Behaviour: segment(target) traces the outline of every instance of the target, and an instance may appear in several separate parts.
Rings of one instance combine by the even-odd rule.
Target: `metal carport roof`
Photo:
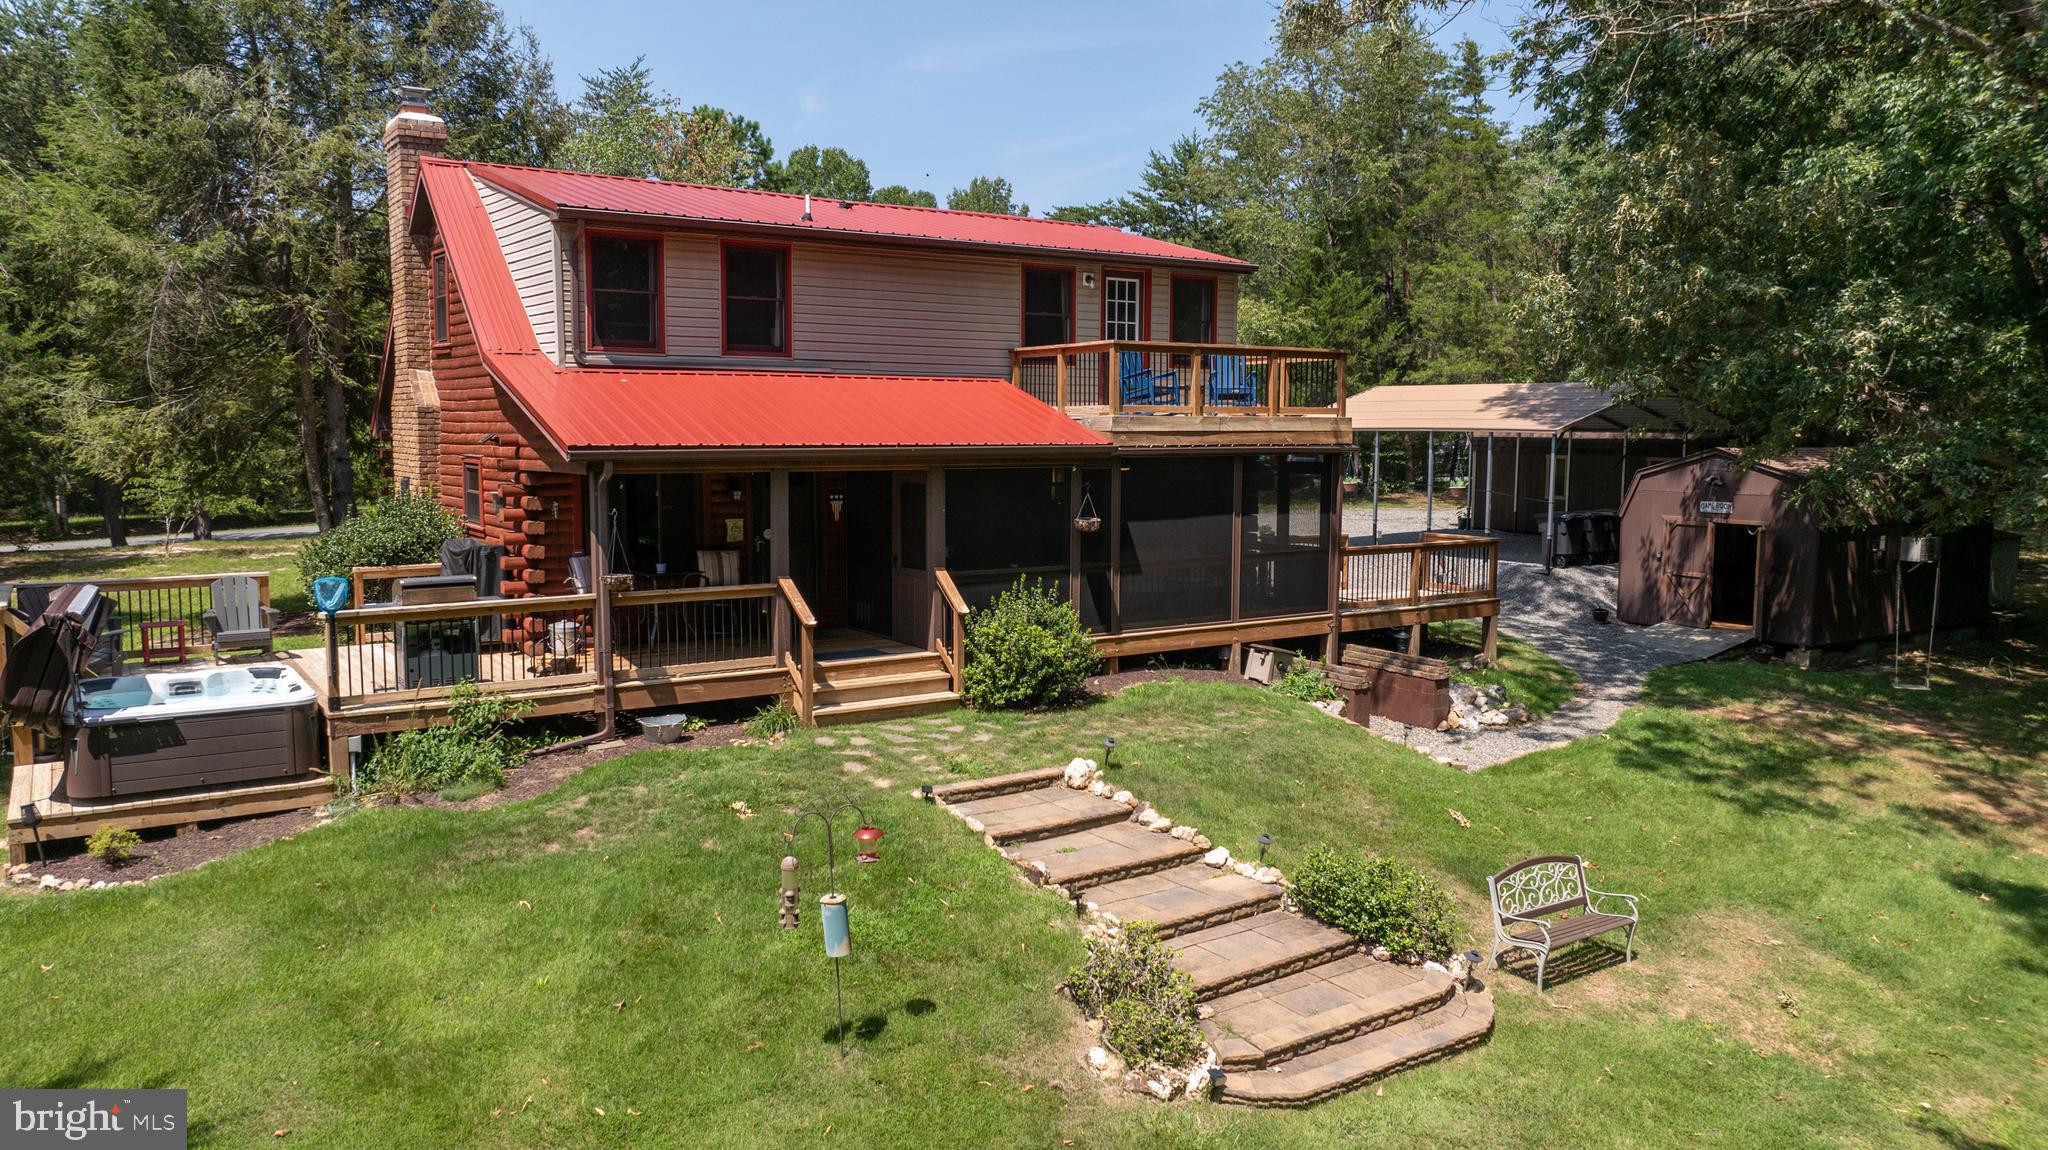
[[[1626,403],[1586,382],[1384,385],[1350,396],[1345,409],[1355,432],[1437,432],[1508,436],[1546,437],[1571,432],[1683,431],[1677,402],[1665,398]]]

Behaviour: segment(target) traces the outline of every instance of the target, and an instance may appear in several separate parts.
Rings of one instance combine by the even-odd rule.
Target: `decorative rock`
[[[83,881],[74,879],[61,884],[59,889],[65,891],[70,891],[80,889],[85,885]]]
[[[1185,841],[1191,841],[1196,835],[1196,829],[1185,824],[1180,824],[1172,827],[1169,833],[1173,838]]]
[[[1120,1078],[1125,1074],[1127,1068],[1123,1059],[1105,1047],[1095,1046],[1088,1052],[1088,1062],[1091,1069],[1102,1080],[1112,1080]]]
[[[1145,1083],[1145,1089],[1161,1101],[1167,1101],[1171,1099],[1175,1091],[1171,1082],[1162,1078],[1148,1079]]]
[[[1109,786],[1102,780],[1098,778],[1089,785],[1089,791],[1091,795],[1098,797],[1102,797],[1108,794],[1110,790]]]
[[[1207,850],[1211,848],[1212,844],[1211,840],[1206,836],[1196,832],[1189,841],[1198,849]]]
[[[1476,721],[1482,726],[1491,727],[1507,726],[1509,722],[1507,715],[1497,710],[1489,710],[1481,713]]]
[[[1315,708],[1333,717],[1342,717],[1345,707],[1343,700],[1320,700],[1312,703]]]
[[[1211,1005],[1207,1003],[1202,1003],[1197,1005],[1196,1011],[1198,1019],[1203,1020],[1207,1020],[1213,1018],[1216,1009]]]
[[[1134,811],[1133,820],[1148,825],[1151,820],[1159,816],[1159,812],[1148,802],[1139,804]]]
[[[1097,768],[1093,761],[1081,758],[1075,758],[1067,765],[1063,778],[1065,785],[1073,789],[1087,789],[1090,783],[1094,781]]]
[[[1032,860],[1029,870],[1029,874],[1033,882],[1040,884],[1046,883],[1050,877],[1048,869],[1042,860]]]
[[[1371,957],[1377,961],[1390,961],[1391,957],[1391,952],[1384,945],[1375,945],[1371,952]]]
[[[1203,858],[1203,862],[1210,867],[1219,869],[1229,866],[1231,862],[1231,856],[1227,848],[1217,847],[1210,850]]]
[[[99,890],[104,889],[109,885],[105,880],[97,880],[90,884],[90,889]]]
[[[1174,825],[1171,819],[1154,812],[1152,817],[1140,820],[1146,828],[1155,832],[1169,832]]]
[[[62,881],[57,876],[45,874],[40,880],[40,887],[44,889],[55,889],[62,886]]]
[[[1128,806],[1134,805],[1134,797],[1130,791],[1126,790],[1117,790],[1111,797],[1113,801]]]
[[[9,875],[13,875],[25,873],[30,869],[30,865],[26,863],[16,863],[8,866],[6,872]]]
[[[1450,970],[1443,964],[1430,959],[1421,963],[1422,969],[1448,974]]]
[[[1254,877],[1257,869],[1254,864],[1243,861],[1235,861],[1230,865],[1230,869],[1241,876],[1248,878]]]
[[[1469,960],[1462,954],[1452,956],[1448,962],[1446,970],[1452,979],[1461,985],[1468,984],[1471,972]]]
[[[1183,1098],[1195,1098],[1207,1090],[1211,1079],[1210,1070],[1215,1064],[1215,1053],[1211,1050],[1205,1052],[1203,1060],[1189,1073],[1183,1091]]]
[[[1268,866],[1261,866],[1255,868],[1250,876],[1256,881],[1269,885],[1278,884],[1283,881],[1282,873],[1275,868]]]

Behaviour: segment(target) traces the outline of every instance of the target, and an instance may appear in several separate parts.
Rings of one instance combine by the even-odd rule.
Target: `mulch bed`
[[[48,864],[29,862],[29,873],[71,880],[118,882],[147,879],[188,869],[233,853],[282,839],[318,825],[321,813],[316,809],[244,818],[206,825],[196,832],[176,837],[167,831],[144,832],[145,842],[129,862],[116,866],[84,854],[82,840],[46,844]],[[488,809],[545,794],[588,768],[651,746],[641,739],[637,722],[622,714],[618,734],[610,740],[581,748],[537,755],[509,772],[505,787],[470,800],[451,802],[431,793],[381,801],[388,805],[449,809]],[[1221,670],[1170,666],[1138,669],[1091,677],[1083,686],[1088,697],[1108,697],[1133,684],[1171,680],[1224,681],[1233,678]],[[731,721],[693,733],[674,746],[684,749],[711,749],[731,745],[745,739],[744,722]]]

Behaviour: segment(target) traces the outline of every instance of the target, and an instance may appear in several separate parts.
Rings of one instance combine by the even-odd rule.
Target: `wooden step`
[[[863,722],[928,713],[950,709],[958,705],[959,695],[948,690],[814,706],[813,721],[819,726]]]
[[[1061,885],[1071,893],[1104,883],[1172,868],[1198,858],[1203,852],[1188,841],[1144,829],[1133,822],[1120,823],[1027,843],[1009,853],[1027,868],[1034,862],[1043,863],[1046,882]]]
[[[970,800],[952,805],[955,813],[968,820],[971,827],[983,831],[999,844],[1028,842],[1127,821],[1132,811],[1124,805],[1056,782],[1052,785]]]
[[[1114,915],[1120,922],[1148,922],[1157,927],[1162,937],[1172,937],[1272,911],[1279,907],[1283,889],[1277,884],[1260,883],[1227,870],[1214,869],[1197,861],[1152,873],[1091,886],[1080,900],[1084,908]]]
[[[1355,952],[1218,997],[1210,1002],[1215,1014],[1202,1024],[1225,1069],[1270,1066],[1434,1010],[1449,1001],[1455,985],[1447,974],[1375,959]]]
[[[814,679],[822,686],[843,687],[864,679],[889,676],[921,671],[944,671],[944,663],[936,652],[923,651],[842,659],[819,658],[815,664]]]
[[[1455,993],[1443,1006],[1397,1023],[1350,1038],[1263,1069],[1226,1070],[1214,1096],[1217,1101],[1256,1106],[1303,1106],[1345,1092],[1378,1077],[1481,1043],[1492,1030],[1494,1011],[1491,995],[1481,990]]]
[[[1173,941],[1179,953],[1174,965],[1192,977],[1198,996],[1207,999],[1270,982],[1351,954],[1360,948],[1358,940],[1350,934],[1295,913],[1274,910],[1179,935]]]
[[[886,675],[879,675],[840,682],[826,680],[819,683],[814,697],[816,705],[820,707],[842,703],[867,701],[875,699],[928,694],[951,691],[950,675],[944,669],[924,669]]]
[[[1063,780],[1065,769],[1062,765],[995,776],[957,781],[934,787],[932,798],[950,805],[998,795],[1041,788]]]

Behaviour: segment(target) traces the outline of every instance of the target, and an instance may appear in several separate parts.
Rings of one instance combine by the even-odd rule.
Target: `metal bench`
[[[1487,879],[1496,930],[1492,960],[1500,966],[1503,951],[1529,950],[1537,957],[1537,989],[1542,993],[1546,960],[1555,949],[1617,930],[1626,929],[1625,961],[1632,961],[1633,936],[1638,922],[1637,896],[1596,890],[1586,884],[1583,860],[1577,856],[1542,856],[1521,861]],[[1601,903],[1609,897],[1627,902],[1626,914],[1609,913]],[[1568,915],[1552,920],[1551,915]]]

